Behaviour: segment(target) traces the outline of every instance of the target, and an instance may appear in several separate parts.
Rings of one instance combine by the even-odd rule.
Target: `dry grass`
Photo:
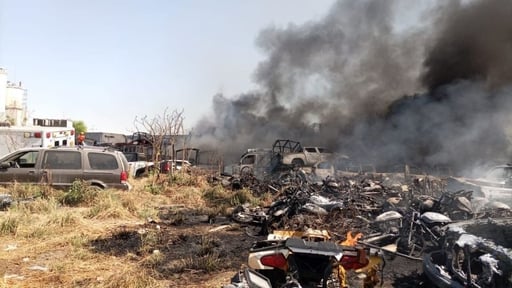
[[[35,186],[25,186],[17,184],[2,190],[11,192],[15,199],[37,196],[36,200],[12,205],[7,211],[0,212],[0,274],[0,287],[172,287],[174,282],[157,276],[154,268],[167,261],[158,251],[153,252],[151,248],[159,239],[157,234],[149,232],[141,236],[141,246],[137,255],[128,253],[120,256],[98,253],[91,249],[91,242],[97,239],[108,237],[120,227],[134,227],[143,223],[149,218],[157,219],[161,207],[170,206],[178,204],[204,212],[217,213],[234,202],[241,201],[247,196],[235,195],[218,187],[209,188],[203,177],[181,176],[161,180],[149,191],[150,179],[133,180],[134,190],[129,192],[110,190],[95,192],[82,199],[63,198],[65,193]],[[181,269],[202,269],[208,271],[214,270],[221,260],[215,252],[209,251],[210,240],[206,238],[201,241],[201,256],[181,259]]]

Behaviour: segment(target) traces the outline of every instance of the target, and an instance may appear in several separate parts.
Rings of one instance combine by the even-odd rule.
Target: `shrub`
[[[146,191],[154,195],[158,195],[161,194],[164,189],[163,185],[159,184],[151,184],[153,183],[146,185],[145,188]]]
[[[81,204],[91,204],[95,199],[100,188],[95,186],[92,186],[88,183],[82,180],[75,180],[70,187],[67,192],[61,196],[60,201],[63,205],[73,206],[77,206]]]
[[[170,185],[181,186],[196,186],[199,184],[198,181],[198,177],[182,172],[178,172],[169,176],[169,180],[168,181]]]
[[[258,201],[248,189],[243,189],[241,190],[237,190],[234,195],[230,198],[230,204],[233,206],[239,205],[247,203],[252,203],[254,204],[258,202]]]

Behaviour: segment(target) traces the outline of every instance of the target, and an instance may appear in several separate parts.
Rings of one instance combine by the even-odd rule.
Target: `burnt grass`
[[[106,236],[90,241],[89,246],[92,251],[118,257],[124,257],[150,272],[153,277],[159,280],[167,280],[171,285],[185,281],[189,287],[201,287],[217,274],[231,271],[235,274],[246,262],[249,249],[254,241],[261,240],[266,236],[255,236],[247,232],[247,228],[230,222],[228,218],[219,218],[213,219],[206,215],[198,216],[193,211],[189,213],[182,213],[179,217],[164,215],[158,222],[152,221],[136,226],[118,228],[112,231]],[[429,287],[421,272],[421,262],[398,257],[386,260],[383,272],[383,287]],[[318,219],[318,217],[301,217],[287,221],[286,229],[299,229],[305,227],[318,228],[323,224],[328,223],[330,231],[337,231],[335,237],[341,239],[347,232],[357,228],[358,224],[356,220],[339,217],[339,219]],[[360,282],[355,275],[351,275],[349,281],[352,287],[359,287]],[[224,229],[210,231],[222,225],[226,225]]]

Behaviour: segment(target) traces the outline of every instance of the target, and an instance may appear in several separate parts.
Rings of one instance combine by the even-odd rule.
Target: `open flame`
[[[364,234],[360,233],[355,234],[355,236],[352,235],[352,231],[348,231],[347,233],[346,240],[343,241],[342,240],[341,245],[346,246],[356,246],[357,242],[363,235]]]

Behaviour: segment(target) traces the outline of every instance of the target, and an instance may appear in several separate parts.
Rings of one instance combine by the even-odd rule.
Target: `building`
[[[26,126],[28,121],[27,108],[27,90],[23,88],[21,82],[15,83],[8,80],[6,69],[0,68],[0,122],[7,123],[13,126]]]
[[[119,143],[127,143],[127,136],[123,134],[119,133],[101,132],[86,132],[86,140],[85,140],[88,145],[95,145],[108,146],[113,145]]]

